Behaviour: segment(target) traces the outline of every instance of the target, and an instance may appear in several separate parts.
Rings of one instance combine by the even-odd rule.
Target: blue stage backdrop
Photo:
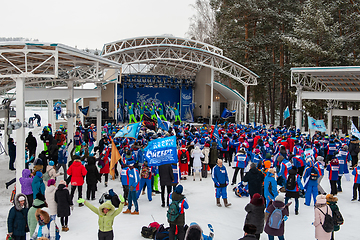
[[[122,107],[125,102],[137,104],[135,103],[140,102],[146,102],[150,104],[154,102],[158,106],[161,102],[163,105],[169,105],[173,106],[178,103],[180,103],[180,93],[182,98],[181,101],[181,117],[183,120],[188,119],[189,114],[192,113],[191,104],[193,101],[192,90],[191,88],[187,89],[184,86],[181,90],[177,88],[176,89],[160,87],[156,88],[147,87],[141,88],[129,88],[125,87],[124,90],[119,83],[118,86],[118,97],[117,95],[118,103]],[[165,108],[164,111],[165,114]]]

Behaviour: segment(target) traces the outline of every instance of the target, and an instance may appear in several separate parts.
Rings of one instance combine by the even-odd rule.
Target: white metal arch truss
[[[189,75],[194,75],[203,67],[207,67],[226,75],[238,81],[246,86],[251,85],[257,85],[257,75],[242,65],[224,56],[222,50],[212,45],[191,40],[181,38],[162,36],[154,36],[152,37],[146,37],[127,39],[105,44],[102,51],[102,56],[109,59],[117,62],[123,64],[123,73],[137,69],[147,69],[156,67],[174,69],[174,73],[185,72]],[[131,66],[134,64],[141,65],[148,65],[152,66],[140,68]]]

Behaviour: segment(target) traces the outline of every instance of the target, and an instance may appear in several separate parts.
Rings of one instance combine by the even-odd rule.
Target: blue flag
[[[142,123],[140,122],[138,123],[136,123],[123,126],[116,134],[114,137],[114,138],[123,137],[129,138],[133,138],[137,139],[140,129],[142,125]]]
[[[351,134],[355,136],[360,139],[360,133],[358,129],[356,127],[352,121],[351,130]]]
[[[153,140],[149,142],[147,146],[144,150],[145,160],[147,160],[149,166],[157,166],[166,164],[177,163],[178,161],[177,151],[176,144],[176,136],[172,136],[170,137],[162,138]]]
[[[323,120],[316,120],[313,118],[309,116],[308,117],[308,123],[309,129],[318,130],[316,131],[326,132],[326,128],[325,124]]]
[[[79,109],[81,113],[82,113],[86,116],[87,116],[89,108],[89,106],[88,106],[84,108],[81,107],[83,106],[78,106]]]
[[[215,125],[213,135],[216,139],[217,145],[221,146],[221,141],[218,131],[218,126],[216,123],[216,127]]]
[[[290,114],[289,107],[285,107],[287,108],[285,109],[283,114],[284,120],[285,120],[290,117]]]
[[[231,111],[225,108],[224,109],[224,110],[221,116],[221,118],[225,119],[230,117],[234,115],[232,114],[235,114],[236,110]]]
[[[166,131],[168,131],[170,126],[170,122],[166,121],[162,121],[158,115],[157,116],[157,121],[158,127]]]

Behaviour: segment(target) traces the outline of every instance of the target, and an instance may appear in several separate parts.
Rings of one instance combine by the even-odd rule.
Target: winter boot
[[[142,191],[142,195],[145,195],[145,191]]]
[[[135,211],[130,213],[133,215],[139,215],[139,212],[137,211]]]
[[[220,202],[220,198],[216,198],[216,204],[219,208],[220,207],[222,206]]]
[[[83,203],[79,203],[79,207],[81,207],[85,205]]]
[[[225,207],[227,207],[231,206],[231,203],[228,203],[227,199],[223,199]]]
[[[65,232],[69,231],[69,229],[67,225],[63,227],[63,231]]]
[[[65,226],[62,226],[62,231],[65,232]]]
[[[105,187],[109,186],[108,185],[107,181],[106,183],[105,181]]]
[[[130,211],[132,210],[128,209],[122,213],[126,214],[130,214],[132,212]]]

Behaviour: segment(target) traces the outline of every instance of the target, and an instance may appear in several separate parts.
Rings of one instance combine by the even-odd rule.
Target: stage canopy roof
[[[241,101],[245,103],[245,99],[238,91],[234,90],[223,84],[217,81],[214,81],[214,86],[213,84],[214,89],[220,93],[225,99],[232,101]],[[211,86],[211,84],[206,84],[209,86]]]

